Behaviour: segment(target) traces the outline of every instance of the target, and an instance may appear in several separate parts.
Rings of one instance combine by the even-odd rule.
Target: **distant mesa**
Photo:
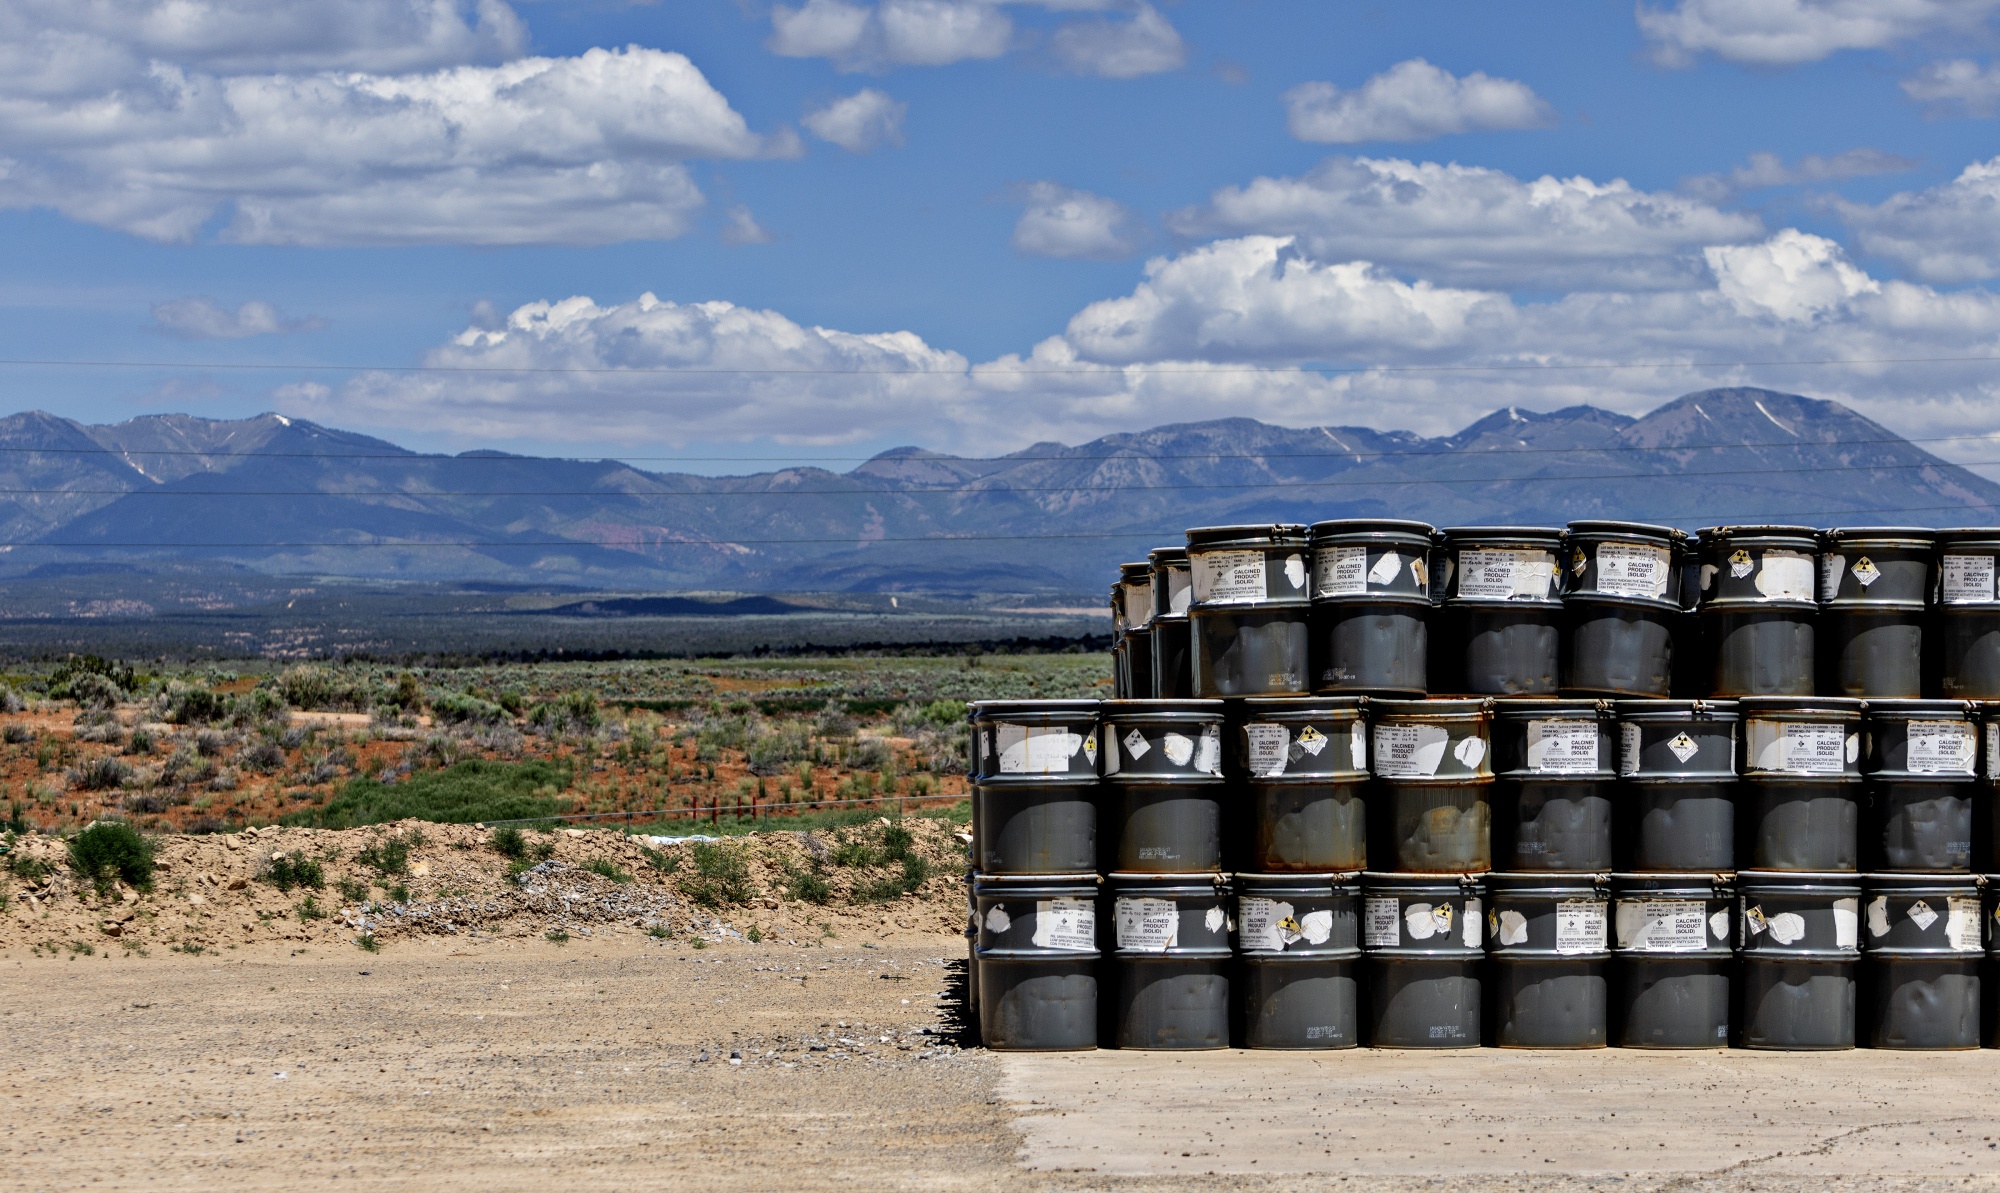
[[[745,615],[779,615],[812,611],[808,607],[767,596],[746,596],[728,600],[716,601],[682,597],[616,598],[575,602],[539,611],[543,615],[614,618],[631,617],[722,617]]]

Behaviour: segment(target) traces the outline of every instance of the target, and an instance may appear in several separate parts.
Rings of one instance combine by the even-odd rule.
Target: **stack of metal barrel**
[[[1344,520],[1316,524],[1201,528],[1119,571],[1115,700],[982,702],[974,706],[973,982],[983,1036],[993,1048],[1599,1047],[1820,1049],[2000,1047],[2000,998],[1981,999],[1982,964],[2000,964],[2000,918],[1983,872],[2000,864],[2000,531],[1719,527],[1698,533],[1619,522],[1435,530],[1416,521]]]

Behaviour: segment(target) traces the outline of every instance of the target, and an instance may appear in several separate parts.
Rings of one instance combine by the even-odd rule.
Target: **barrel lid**
[[[1854,528],[1838,528],[1825,531],[1823,537],[1826,542],[1850,543],[1897,542],[1918,548],[1932,546],[1937,540],[1938,532],[1930,528],[1908,527],[1858,527]]]
[[[1794,713],[1816,718],[1858,719],[1868,703],[1858,698],[1836,697],[1745,696],[1736,700],[1743,716]]]
[[[1151,584],[1152,566],[1150,562],[1139,561],[1122,563],[1120,567],[1121,583],[1144,583]]]
[[[1550,550],[1561,542],[1562,533],[1560,529],[1545,527],[1491,526],[1449,527],[1440,532],[1448,545],[1481,543],[1490,544],[1516,543]]]
[[[1153,549],[1148,554],[1148,559],[1151,566],[1156,569],[1163,567],[1186,567],[1189,561],[1185,546],[1165,546]]]
[[[1400,889],[1416,892],[1442,890],[1475,894],[1481,889],[1485,875],[1450,872],[1422,873],[1365,871],[1360,876],[1364,887]]]
[[[1573,536],[1596,537],[1625,537],[1655,540],[1663,538],[1675,542],[1688,538],[1685,532],[1674,527],[1614,520],[1577,520],[1568,523],[1567,532]]]
[[[2000,550],[2000,527],[1963,527],[1938,530],[1934,532],[1939,543],[1947,548],[1957,546],[1989,545]]]
[[[1925,894],[1932,893],[1965,895],[1974,894],[1987,885],[1987,876],[1970,874],[1869,873],[1862,876],[1861,881],[1868,892],[1896,892],[1912,894]]]
[[[1221,872],[1209,872],[1194,874],[1163,874],[1132,872],[1112,872],[1104,876],[1104,885],[1111,890],[1143,890],[1156,893],[1175,893],[1201,896],[1215,894],[1230,887],[1230,876]]]
[[[1190,528],[1185,532],[1188,549],[1234,546],[1304,546],[1307,542],[1307,527],[1302,524],[1262,524]]]
[[[1742,525],[1701,528],[1697,533],[1698,540],[1704,543],[1717,540],[1758,539],[1778,539],[1785,538],[1806,540],[1810,544],[1817,544],[1819,531],[1814,527],[1791,525]]]
[[[1614,893],[1629,891],[1656,893],[1679,891],[1699,892],[1704,891],[1725,893],[1734,885],[1735,875],[1731,873],[1669,873],[1638,872],[1634,873],[1614,873],[1610,876]]]
[[[1719,720],[1735,720],[1738,715],[1738,705],[1735,699],[1702,699],[1684,700],[1662,699],[1619,699],[1613,702],[1619,719],[1692,718],[1709,718]]]
[[[1607,699],[1504,697],[1494,699],[1495,717],[1540,719],[1557,718],[1590,719],[1608,719],[1613,715],[1614,702]]]
[[[1134,699],[1103,700],[1100,705],[1103,717],[1124,720],[1135,718],[1194,718],[1212,720],[1223,715],[1226,703],[1219,699]]]
[[[980,874],[972,884],[975,894],[1000,895],[1019,897],[1047,892],[1061,894],[1081,892],[1093,895],[1102,880],[1094,873],[1019,875],[1002,875]]]
[[[1239,872],[1233,875],[1237,888],[1243,892],[1270,892],[1292,890],[1318,890],[1327,888],[1352,887],[1362,877],[1360,870],[1317,873],[1285,873],[1279,874]]]
[[[993,699],[972,702],[968,707],[970,717],[988,717],[1016,713],[1042,713],[1062,715],[1087,715],[1097,713],[1104,702],[1091,699]]]
[[[1833,888],[1845,893],[1859,893],[1864,877],[1858,872],[1824,872],[1741,870],[1737,872],[1738,888],[1765,890],[1791,888],[1804,890]]]
[[[1864,701],[1866,716],[1892,719],[1940,717],[1970,719],[1975,711],[1973,702],[1957,700],[1934,700],[1907,698],[1871,698]]]
[[[1301,696],[1297,697],[1262,697],[1242,699],[1239,704],[1245,720],[1260,719],[1314,717],[1342,718],[1361,715],[1371,702],[1368,696]]]
[[[1601,894],[1607,890],[1612,876],[1606,873],[1497,872],[1484,875],[1487,891],[1492,894],[1544,894],[1554,897],[1573,896],[1579,892]]]
[[[1402,718],[1419,719],[1428,717],[1457,718],[1486,715],[1493,709],[1494,699],[1485,697],[1405,700],[1374,700],[1370,706],[1378,718]]]
[[[1415,538],[1431,541],[1437,532],[1430,524],[1411,520],[1385,519],[1337,519],[1312,523],[1308,529],[1314,542],[1347,537]]]

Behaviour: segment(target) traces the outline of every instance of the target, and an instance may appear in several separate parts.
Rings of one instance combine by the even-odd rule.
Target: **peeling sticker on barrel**
[[[1851,762],[1858,750],[1858,740],[1850,743],[1840,725],[1806,722],[1783,722],[1754,718],[1746,723],[1746,769],[1805,774],[1841,774],[1844,770],[1843,756]]]
[[[1919,931],[1926,931],[1941,917],[1925,900],[1919,899],[1912,903],[1906,914],[1909,920],[1916,925]]]
[[[1944,604],[1971,604],[1990,603],[1996,600],[1996,583],[1995,558],[1991,555],[1946,554],[1943,558],[1941,572],[1941,593]]]
[[[1400,944],[1401,912],[1398,900],[1393,897],[1365,897],[1364,902],[1364,945],[1371,947],[1392,947]]]
[[[1428,940],[1439,931],[1437,919],[1433,914],[1433,906],[1428,903],[1413,903],[1403,913],[1403,918],[1410,936],[1414,940],[1419,941]]]
[[[1070,760],[1083,747],[1083,735],[1064,730],[1059,727],[1025,726],[1002,723],[997,726],[999,751],[999,772],[1005,774],[1045,774],[1067,772]]]
[[[1094,902],[1082,899],[1055,899],[1038,901],[1033,941],[1036,946],[1059,951],[1087,952],[1096,951]]]
[[[1510,909],[1499,913],[1497,939],[1502,946],[1525,944],[1528,936],[1526,918],[1519,912]]]
[[[1365,595],[1370,575],[1367,563],[1367,548],[1359,546],[1338,546],[1319,550],[1315,557],[1315,596],[1342,596]]]
[[[1913,721],[1907,722],[1906,768],[1913,773],[1928,774],[1959,774],[1970,775],[1975,773],[1976,735],[1972,725],[1963,721]]]
[[[1193,769],[1201,773],[1220,774],[1220,730],[1218,726],[1212,725],[1204,728],[1199,739],[1194,759]]]
[[[1005,934],[1011,927],[1012,921],[1004,906],[996,905],[989,909],[985,922],[987,930],[995,934]]]
[[[1116,900],[1115,923],[1117,947],[1121,949],[1164,952],[1178,944],[1179,911],[1173,901],[1139,897],[1121,897]]]
[[[1472,549],[1459,552],[1458,561],[1459,570],[1458,595],[1462,598],[1495,599],[1543,599],[1549,595],[1555,571],[1555,560],[1547,551]]]
[[[1476,770],[1485,755],[1487,742],[1476,736],[1469,736],[1460,740],[1453,752],[1458,761],[1467,769]]]
[[[1561,774],[1594,773],[1598,768],[1599,732],[1595,721],[1549,719],[1528,721],[1526,767],[1532,771]]]
[[[1316,757],[1325,749],[1328,738],[1314,726],[1308,725],[1300,731],[1296,741],[1297,746],[1306,753]]]
[[[1858,898],[1841,898],[1834,900],[1832,913],[1835,929],[1837,948],[1856,948],[1859,943]]]
[[[1702,564],[1699,570],[1701,592],[1708,592],[1712,586],[1713,581],[1719,570],[1716,566],[1708,564]]]
[[[1729,916],[1727,910],[1718,910],[1710,916],[1709,921],[1710,930],[1715,940],[1726,940],[1728,936],[1729,922]]]
[[[1308,943],[1315,946],[1324,944],[1330,939],[1334,917],[1330,910],[1322,909],[1310,912],[1300,918],[1298,931],[1301,937]]]
[[[1833,601],[1837,595],[1840,583],[1840,578],[1845,562],[1844,556],[1839,554],[1828,554],[1822,557],[1820,575],[1820,600],[1825,601]]]
[[[1190,738],[1178,733],[1169,732],[1162,737],[1160,744],[1168,761],[1176,766],[1186,766],[1192,759],[1194,751],[1194,742]]]
[[[1768,599],[1810,601],[1815,600],[1813,562],[1810,556],[1788,551],[1769,550],[1764,553],[1754,582],[1759,593]]]
[[[1284,926],[1293,922],[1294,908],[1293,903],[1257,897],[1244,897],[1238,901],[1240,947],[1248,951],[1281,952],[1290,941],[1286,939]],[[1298,940],[1298,934],[1294,931],[1290,940]]]
[[[1402,571],[1402,559],[1394,550],[1383,554],[1367,572],[1367,582],[1380,586],[1391,584]]]
[[[1637,775],[1640,771],[1643,737],[1640,727],[1634,723],[1620,724],[1620,763],[1619,772],[1621,776]]]
[[[1299,590],[1305,589],[1307,577],[1306,565],[1303,557],[1297,553],[1287,557],[1283,566],[1284,575],[1291,588]]]
[[[1709,926],[1705,903],[1698,900],[1620,900],[1617,910],[1617,929],[1620,947],[1638,952],[1680,953],[1702,951],[1706,946],[1705,934]],[[1726,934],[1727,926],[1725,915],[1722,929]]]
[[[1367,738],[1361,726],[1358,722],[1350,726],[1349,733],[1350,761],[1353,769],[1364,772],[1368,769],[1368,755]]]
[[[1289,729],[1281,725],[1265,723],[1253,723],[1243,726],[1247,747],[1247,765],[1252,777],[1278,777],[1284,774],[1288,760],[1288,753],[1291,740]]]
[[[1466,898],[1465,903],[1464,915],[1462,923],[1461,944],[1467,948],[1477,948],[1481,943],[1479,935],[1481,922],[1481,901],[1477,898]],[[1446,918],[1446,930],[1448,931],[1450,912],[1449,906],[1442,908]]]
[[[1768,927],[1776,944],[1788,945],[1802,939],[1806,931],[1806,920],[1800,915],[1793,912],[1783,912],[1768,918]]]
[[[2000,778],[2000,720],[1986,725],[1986,773],[1989,778]]]
[[[1610,595],[1661,600],[1665,597],[1669,579],[1670,552],[1667,548],[1634,544],[1604,543],[1597,546],[1597,591]]]
[[[1860,733],[1850,733],[1845,740],[1845,763],[1852,764],[1857,761],[1860,748]]]
[[[1867,913],[1867,923],[1870,934],[1875,937],[1887,936],[1891,929],[1887,909],[1887,896],[1879,895],[1869,902]]]
[[[1608,946],[1607,904],[1600,900],[1564,900],[1557,903],[1556,912],[1556,949],[1559,954],[1568,955],[1605,950]]]
[[[1427,777],[1437,774],[1450,738],[1446,728],[1433,724],[1382,724],[1374,726],[1374,749],[1377,774],[1388,777]]]
[[[1411,559],[1409,566],[1414,580],[1419,590],[1427,595],[1429,582],[1427,565],[1422,557]]]
[[[1225,919],[1223,911],[1219,906],[1210,908],[1204,915],[1204,925],[1209,934],[1218,933],[1224,931]]]
[[[1745,913],[1745,929],[1749,935],[1754,936],[1761,934],[1768,928],[1768,920],[1759,904],[1747,909]]]
[[[1754,569],[1754,563],[1748,551],[1739,547],[1729,558],[1732,578],[1740,579],[1749,576]]]
[[[1947,897],[1947,911],[1946,936],[1951,949],[1960,952],[1977,952],[1981,950],[1979,902],[1976,898],[1960,897]]]
[[[1151,750],[1151,745],[1139,729],[1133,727],[1123,739],[1123,744],[1126,753],[1134,763],[1140,759]]]
[[[1190,555],[1194,603],[1254,603],[1269,599],[1264,554],[1257,551],[1218,551]]]

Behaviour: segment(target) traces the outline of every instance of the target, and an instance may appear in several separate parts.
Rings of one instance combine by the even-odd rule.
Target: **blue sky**
[[[1506,403],[1545,410],[1585,400],[1635,414],[1705,384],[1754,383],[1840,399],[1911,436],[2000,432],[2000,359],[2000,320],[1999,0],[1664,0],[1651,4],[1352,4],[1316,0],[670,0],[648,5],[470,0],[0,1],[0,355],[14,360],[173,362],[176,367],[0,366],[12,405],[98,422],[169,410],[226,418],[272,409],[421,446],[680,459],[698,471],[742,470],[742,457],[845,458],[902,442],[980,453],[1218,415],[1448,431]],[[1980,440],[1940,445],[1968,462],[2000,455]]]

